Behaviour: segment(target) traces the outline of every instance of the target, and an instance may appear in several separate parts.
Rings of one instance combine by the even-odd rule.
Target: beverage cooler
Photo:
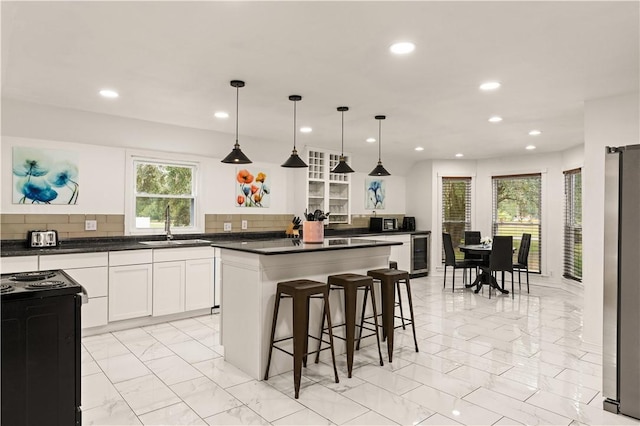
[[[411,269],[410,271],[411,277],[427,276],[429,272],[429,261],[430,239],[430,232],[425,232],[415,233],[411,235]]]

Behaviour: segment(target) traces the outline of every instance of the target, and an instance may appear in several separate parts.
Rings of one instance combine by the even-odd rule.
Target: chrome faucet
[[[173,236],[171,232],[171,220],[170,207],[168,203],[165,210],[165,231],[167,240],[172,240]]]

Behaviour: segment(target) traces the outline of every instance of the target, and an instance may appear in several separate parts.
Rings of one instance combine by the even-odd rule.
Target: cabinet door
[[[398,261],[398,269],[406,271],[411,271],[411,235],[394,235],[392,236],[387,236],[386,239],[390,241],[396,241],[404,243],[400,246],[391,246],[390,260]]]
[[[140,264],[134,265],[109,267],[109,321],[115,321],[152,315],[152,264]]]
[[[0,258],[0,272],[4,274],[5,273],[30,272],[39,270],[38,265],[38,256],[18,256],[14,257],[6,257]]]
[[[153,268],[154,272],[153,291],[153,316],[157,316],[171,314],[185,311],[185,301],[184,297],[185,291],[185,261],[174,261],[172,262],[164,262],[154,263]]]
[[[186,278],[185,307],[187,311],[192,310],[213,307],[214,281],[214,260],[210,258],[208,259],[186,260]]]

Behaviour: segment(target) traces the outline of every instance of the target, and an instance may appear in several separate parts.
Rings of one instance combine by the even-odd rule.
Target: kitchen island
[[[304,243],[298,239],[283,239],[212,244],[221,249],[222,280],[221,327],[221,342],[224,347],[226,361],[258,380],[262,380],[265,372],[277,283],[297,279],[308,279],[326,282],[328,275],[352,272],[364,274],[369,270],[388,267],[390,247],[401,243],[393,241],[380,241],[356,238],[327,238],[321,243]],[[291,305],[285,300],[281,305],[275,338],[290,336],[292,328],[291,319]],[[274,375],[293,369],[292,357],[275,350],[272,357],[270,375]],[[334,324],[341,324],[344,302],[341,292],[330,292],[331,313]],[[313,301],[310,307],[309,330],[312,335],[318,336],[321,317],[321,301]],[[335,340],[337,354],[345,351],[343,341]],[[374,337],[363,341],[363,345],[375,342]],[[314,349],[317,342],[310,339],[310,350]]]

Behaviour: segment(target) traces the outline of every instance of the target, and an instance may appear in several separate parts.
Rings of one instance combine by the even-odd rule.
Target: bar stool
[[[398,269],[398,265],[397,261],[390,261],[389,264],[389,268],[392,269]]]
[[[278,283],[274,310],[268,359],[264,379],[268,379],[273,347],[294,357],[294,376],[295,398],[299,398],[302,364],[306,367],[307,355],[311,353],[317,353],[330,348],[331,352],[336,383],[339,383],[335,361],[335,357],[331,324],[327,284],[321,282],[303,279]],[[308,334],[309,320],[309,302],[313,295],[321,295],[324,302],[323,315],[323,324],[325,317],[329,326],[329,342],[322,340],[322,334],[319,338]],[[275,331],[281,298],[293,298],[293,336],[275,340]],[[274,344],[293,338],[293,353],[287,351]],[[308,337],[319,340],[318,351],[308,352]],[[329,347],[320,349],[323,342],[329,344]]]
[[[378,346],[379,357],[381,367],[383,363],[379,336],[378,332],[377,311],[374,294],[373,279],[368,276],[350,273],[332,275],[328,277],[328,286],[330,290],[343,290],[345,303],[344,309],[345,323],[332,326],[337,327],[345,326],[345,337],[334,336],[346,342],[347,360],[348,378],[352,377],[355,340],[355,326],[360,327],[360,335],[362,335],[363,324],[357,325],[355,320],[356,316],[356,307],[357,291],[360,289],[370,290],[372,294],[372,304],[375,320],[375,329],[367,329],[375,332]],[[322,333],[324,333],[324,318],[323,316],[322,327]],[[316,362],[318,362],[319,356],[319,352],[316,356]],[[331,330],[331,325],[327,320],[329,330]]]
[[[382,268],[384,269],[368,270],[367,275],[380,282],[381,289],[382,317],[383,340],[387,339],[387,345],[389,361],[392,362],[392,358],[394,339],[394,329],[401,327],[404,329],[407,322],[412,326],[415,348],[416,352],[419,352],[415,327],[409,273],[401,270]],[[410,313],[410,318],[405,318],[402,305],[400,283],[404,283],[406,287]],[[394,323],[395,318],[400,318],[403,324],[396,327]],[[400,309],[400,317],[395,316],[395,308],[397,305]],[[365,323],[364,311],[363,307],[361,322]],[[364,304],[368,293],[365,289]],[[394,298],[397,290],[397,302]],[[360,341],[359,337],[357,348],[359,347]]]

